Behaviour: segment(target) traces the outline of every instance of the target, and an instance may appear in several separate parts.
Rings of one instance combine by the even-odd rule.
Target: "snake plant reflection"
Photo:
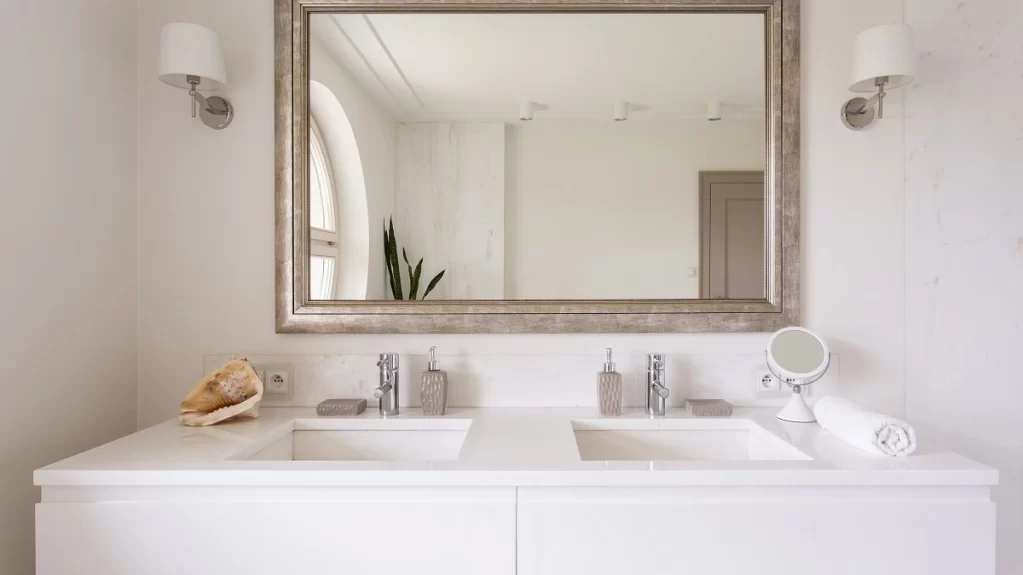
[[[394,300],[404,300],[403,289],[392,217],[387,224],[384,228],[384,257],[392,294]],[[412,301],[417,299],[423,262],[422,257],[414,268],[410,264],[405,248],[401,248],[402,256],[407,267],[410,282],[408,300]],[[442,270],[429,282],[421,299],[425,299],[436,286],[444,275],[446,270]]]

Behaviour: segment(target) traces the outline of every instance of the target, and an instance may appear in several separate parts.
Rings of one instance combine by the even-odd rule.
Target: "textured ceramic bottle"
[[[597,382],[598,382],[599,408],[601,416],[620,416],[622,407],[623,383],[622,375],[615,371],[615,365],[612,360],[612,351],[610,347],[606,351],[606,359],[603,372],[598,373]]]
[[[431,358],[428,366],[428,370],[423,372],[421,382],[421,404],[424,415],[433,416],[444,415],[446,407],[448,380],[447,373],[439,369],[438,363],[436,359],[436,347],[430,347]]]

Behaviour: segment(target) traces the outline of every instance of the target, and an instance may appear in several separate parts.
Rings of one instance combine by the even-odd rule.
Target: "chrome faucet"
[[[379,400],[379,414],[384,415],[399,415],[399,354],[388,353],[390,354],[380,354],[377,365],[380,369],[380,386],[373,391],[373,396]]]
[[[646,406],[648,415],[653,416],[664,416],[666,411],[666,399],[669,395],[669,391],[666,386],[665,381],[665,369],[664,356],[661,354],[650,354],[647,358],[647,391]]]

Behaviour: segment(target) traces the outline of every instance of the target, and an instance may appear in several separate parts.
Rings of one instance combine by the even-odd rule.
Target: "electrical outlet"
[[[294,385],[294,369],[292,365],[285,364],[281,365],[254,365],[253,367],[263,384],[265,397],[268,399],[285,399],[293,397]]]
[[[777,377],[770,372],[765,365],[759,365],[753,370],[755,389],[755,395],[756,399],[771,399],[784,397],[786,395],[784,386]]]
[[[787,384],[781,381],[764,365],[759,365],[754,369],[755,381],[755,396],[757,400],[783,398],[788,398],[792,392],[791,387]],[[802,386],[801,390],[804,397],[810,397],[812,393],[812,386]]]
[[[780,390],[780,384],[778,379],[768,370],[757,370],[757,392],[776,392]]]
[[[275,370],[267,372],[267,379],[266,390],[268,393],[279,394],[287,394],[290,390],[290,382],[289,373],[286,371]]]

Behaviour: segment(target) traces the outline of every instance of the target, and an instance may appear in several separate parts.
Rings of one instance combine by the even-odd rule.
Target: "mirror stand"
[[[815,382],[822,378],[829,368],[832,354],[828,351],[819,374],[811,378],[798,380],[793,378],[786,378],[776,373],[770,361],[766,361],[768,369],[772,375],[792,388],[793,392],[787,405],[777,414],[777,418],[783,421],[798,423],[812,423],[817,421],[813,412],[806,402],[802,392],[802,388]],[[769,352],[765,352],[766,360]]]
[[[812,423],[817,421],[813,412],[807,404],[802,394],[800,385],[793,385],[793,393],[787,405],[777,414],[777,418],[783,421],[798,423]]]

